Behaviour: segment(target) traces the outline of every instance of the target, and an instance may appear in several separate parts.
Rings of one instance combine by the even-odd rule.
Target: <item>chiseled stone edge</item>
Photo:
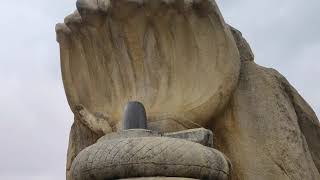
[[[201,128],[197,128],[199,129],[193,129],[182,131],[175,132],[171,133],[165,133],[163,136],[167,137],[183,139],[193,142],[201,144],[205,146],[213,148],[213,136],[214,136],[212,131],[207,129]]]
[[[214,0],[77,0],[76,5],[77,9],[73,13],[69,15],[64,19],[64,23],[60,23],[56,24],[55,30],[57,35],[57,40],[59,43],[64,40],[71,34],[73,28],[77,29],[76,27],[85,24],[89,25],[95,23],[95,21],[99,21],[99,15],[103,15],[112,14],[113,9],[120,6],[126,6],[123,4],[130,3],[131,5],[142,6],[147,5],[152,7],[156,7],[160,3],[164,3],[172,6],[178,9],[183,12],[188,10],[195,9],[202,14],[207,14],[211,13],[215,14],[219,11],[216,3]],[[221,16],[217,16],[221,18],[221,22],[225,22],[224,21]]]
[[[213,132],[210,130],[202,128],[197,128],[199,129],[193,129],[181,131],[170,133],[164,133],[164,134],[157,132],[149,130],[143,129],[135,129],[123,130],[115,133],[111,133],[104,136],[97,141],[99,142],[114,139],[128,138],[145,137],[168,137],[173,138],[182,139],[201,144],[202,145],[213,148]]]

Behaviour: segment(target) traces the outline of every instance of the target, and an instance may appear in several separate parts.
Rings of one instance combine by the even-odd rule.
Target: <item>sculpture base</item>
[[[102,179],[122,179],[138,177],[146,177],[141,179],[145,179],[149,180],[154,179],[183,180],[187,178],[200,179],[204,179],[227,180],[229,176],[230,168],[229,162],[222,153],[214,149],[202,144],[209,144],[200,139],[212,140],[212,138],[207,137],[204,130],[200,129],[185,131],[179,132],[172,134],[163,135],[147,130],[138,129],[136,130],[128,130],[117,133],[112,133],[105,136],[98,140],[97,143],[83,150],[75,159],[71,169],[73,180]],[[181,135],[183,139],[172,137],[179,137]],[[207,135],[212,136],[212,132]]]

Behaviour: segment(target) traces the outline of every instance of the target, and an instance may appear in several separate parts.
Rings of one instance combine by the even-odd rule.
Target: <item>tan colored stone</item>
[[[219,117],[212,121],[212,127],[216,135],[215,137],[216,147],[230,158],[233,168],[233,179],[260,180],[268,180],[272,179],[279,180],[304,179],[313,180],[320,179],[320,175],[315,162],[319,162],[319,154],[317,151],[319,147],[319,136],[315,135],[320,129],[319,123],[312,110],[300,97],[297,93],[279,73],[271,69],[261,67],[252,62],[243,62],[240,78],[240,82],[228,108]],[[310,128],[308,124],[306,127],[301,126],[302,123],[313,124]],[[298,111],[297,106],[300,106],[300,112]],[[307,118],[300,118],[302,116]]]
[[[166,132],[203,127],[211,117],[224,107],[236,85],[239,72],[238,52],[231,34],[223,20],[215,3],[207,1],[194,1],[194,7],[190,6],[189,1],[181,4],[180,1],[146,1],[141,8],[142,1],[109,1],[105,0],[93,1],[88,0],[77,2],[78,10],[65,18],[65,22],[56,26],[57,36],[61,52],[61,65],[64,85],[68,101],[77,121],[73,127],[70,136],[68,155],[67,172],[76,155],[86,146],[93,144],[96,139],[107,133],[119,129],[119,122],[124,105],[131,100],[138,100],[144,103],[147,109],[150,129]],[[193,92],[199,92],[196,97]],[[183,19],[188,16],[188,21]]]
[[[246,39],[242,36],[242,33],[238,30],[229,25],[230,29],[232,33],[238,48],[240,55],[240,60],[244,62],[245,61],[254,61],[254,55],[250,46]]]
[[[56,29],[61,51],[61,63],[64,85],[69,104],[75,115],[75,121],[70,133],[67,168],[67,179],[71,180],[70,170],[73,160],[82,150],[96,142],[101,136],[120,129],[121,112],[128,101],[137,100],[143,102],[148,113],[148,128],[162,132],[171,132],[200,127],[211,128],[215,134],[214,145],[229,158],[233,165],[232,180],[270,180],[302,179],[315,180],[320,179],[320,125],[315,113],[284,77],[274,70],[261,67],[255,64],[252,50],[240,31],[226,25],[214,1],[210,0],[156,0],[152,1],[134,0],[78,0],[78,10],[66,18],[64,23],[57,25]],[[240,63],[242,64],[240,77]],[[171,179],[159,177],[158,179]]]
[[[75,120],[74,124],[72,125],[69,137],[69,143],[67,155],[67,159],[66,172],[67,180],[71,180],[70,170],[71,166],[72,163],[74,159],[79,153],[80,152],[87,147],[93,144],[97,141],[100,136],[99,136],[86,126],[78,120]]]
[[[285,88],[285,90],[290,98],[295,110],[298,120],[299,126],[305,138],[308,145],[308,149],[309,149],[313,158],[313,160],[318,170],[319,173],[320,171],[320,124],[318,119],[315,113],[310,106],[299,94],[289,83],[284,77],[279,74],[278,73],[278,78],[281,80],[282,84]]]
[[[87,125],[98,134],[102,131],[108,134],[114,125],[119,130],[123,110],[128,101],[138,101],[143,103],[146,107],[150,128],[155,130],[166,131],[165,127],[158,126],[163,120],[170,121],[174,124],[180,125],[185,129],[204,127],[214,115],[221,111],[231,96],[237,84],[240,66],[238,50],[232,35],[228,27],[225,23],[214,1],[204,0],[181,1],[177,0],[171,1],[160,0],[162,1],[124,0],[114,1],[78,0],[77,5],[78,11],[67,17],[64,24],[57,25],[57,38],[61,47],[61,65],[64,85],[70,106],[74,113],[77,114],[77,107],[81,106],[90,113]],[[111,125],[106,129],[98,129],[102,125],[92,123],[92,119],[97,112]]]

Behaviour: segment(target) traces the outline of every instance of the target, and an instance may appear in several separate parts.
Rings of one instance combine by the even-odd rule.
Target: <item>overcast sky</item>
[[[59,64],[59,49],[55,39],[54,25],[58,22],[62,22],[64,17],[75,9],[75,0],[6,0],[1,2],[0,20],[0,32],[1,36],[0,49],[0,174],[0,180],[59,180],[65,179],[65,162],[69,131],[73,118],[66,101],[61,78]],[[319,116],[320,112],[320,29],[320,0],[314,0],[231,0],[217,0],[222,12],[227,22],[240,30],[250,43],[255,54],[257,63],[264,66],[274,68],[284,74],[288,79],[311,105]]]

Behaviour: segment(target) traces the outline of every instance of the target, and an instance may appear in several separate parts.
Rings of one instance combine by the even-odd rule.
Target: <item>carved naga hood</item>
[[[61,63],[64,86],[71,109],[75,112],[76,106],[82,104],[91,114],[99,114],[109,121],[111,125],[119,128],[119,122],[124,107],[128,101],[139,101],[144,104],[148,113],[150,129],[164,131],[171,131],[179,129],[188,129],[207,125],[208,121],[222,109],[228,101],[237,84],[240,66],[240,59],[237,47],[229,28],[224,21],[215,2],[210,0],[77,0],[77,10],[65,19],[65,22],[57,26],[58,41],[61,48]]]

